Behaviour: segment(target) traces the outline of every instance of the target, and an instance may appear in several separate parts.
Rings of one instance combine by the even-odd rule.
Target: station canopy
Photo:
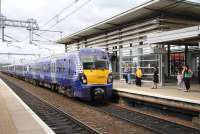
[[[147,37],[146,44],[160,44],[165,45],[163,44],[176,45],[199,45],[200,41],[200,26],[191,26],[193,27],[183,28],[181,29],[168,31],[157,33],[148,34]]]
[[[195,18],[196,20],[200,20],[200,4],[198,3],[188,1],[184,0],[151,0],[139,6],[135,7],[131,9],[106,20],[91,26],[87,28],[68,36],[64,37],[57,41],[59,43],[65,44],[69,44],[75,41],[77,41],[83,39],[87,37],[91,37],[91,36],[100,34],[125,24],[129,24],[129,23],[144,19],[150,16],[154,17],[160,15],[160,13],[174,14],[176,15],[187,16],[191,18]]]

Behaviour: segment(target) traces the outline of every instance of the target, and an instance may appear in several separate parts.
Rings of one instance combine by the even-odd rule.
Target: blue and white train
[[[112,96],[113,80],[111,67],[108,56],[106,52],[100,49],[94,48],[84,48],[77,51],[70,52],[58,55],[52,57],[44,58],[28,63],[18,64],[3,66],[2,69],[3,72],[8,74],[31,82],[37,85],[45,86],[57,91],[62,92],[72,97],[78,97],[85,100],[93,100],[97,96],[101,96],[105,98],[109,98]]]

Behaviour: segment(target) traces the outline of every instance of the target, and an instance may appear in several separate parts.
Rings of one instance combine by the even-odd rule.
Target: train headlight
[[[112,74],[109,74],[108,77],[107,81],[108,83],[112,83],[113,82],[113,78]]]
[[[79,76],[81,82],[84,84],[87,84],[87,79],[85,75],[84,74],[80,74],[80,78]]]

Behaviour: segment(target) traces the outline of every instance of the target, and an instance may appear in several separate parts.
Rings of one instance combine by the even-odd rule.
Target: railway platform
[[[113,86],[114,91],[119,97],[123,97],[136,100],[141,101],[148,103],[162,105],[164,108],[165,106],[170,107],[184,111],[185,110],[189,111],[193,111],[199,113],[199,117],[197,117],[193,118],[193,122],[199,127],[200,127],[200,85],[198,84],[192,84],[190,89],[189,92],[185,92],[181,90],[178,89],[175,83],[173,84],[169,84],[165,86],[160,86],[159,85],[157,89],[151,89],[152,85],[152,83],[143,83],[141,87],[139,87],[134,84],[127,84],[123,81],[122,81],[116,80],[118,81],[114,81],[114,88]]]
[[[3,80],[0,79],[0,125],[0,133],[3,134],[36,134],[34,133],[41,134],[54,134],[54,133],[37,115],[20,99],[3,81]]]

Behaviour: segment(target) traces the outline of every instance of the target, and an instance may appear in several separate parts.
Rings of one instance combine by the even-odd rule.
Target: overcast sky
[[[130,8],[147,1],[148,0],[79,0],[73,5],[70,4],[76,0],[2,0],[2,13],[9,18],[16,19],[27,20],[28,18],[32,18],[36,19],[41,29],[48,29],[52,25],[56,23],[56,19],[50,23],[44,26],[44,25],[49,19],[58,14],[61,10],[70,5],[72,6],[60,14],[58,19],[62,19],[65,16],[72,14],[60,23],[50,30],[57,30],[64,31],[64,35],[68,35],[80,30],[112,16],[117,14]],[[26,39],[28,35],[26,30],[22,30],[18,28],[16,29],[10,28],[6,28],[6,33],[10,36],[14,37],[18,40],[22,40]],[[41,35],[52,39],[56,39],[60,37],[59,33],[55,34],[45,33]],[[78,8],[88,1],[89,1],[85,6],[73,13],[72,12]],[[12,31],[17,31],[18,35],[17,33]]]
[[[97,23],[122,12],[141,4],[149,0],[1,0],[1,4],[2,14],[8,18],[15,19],[26,20],[30,18],[36,19],[41,29],[49,29],[52,25],[56,23],[56,20],[59,20],[66,16],[68,16],[62,21],[50,30],[55,30],[64,31],[63,35],[69,35],[80,30]],[[26,29],[16,28],[12,28],[6,27],[5,34],[14,38],[20,41],[28,41],[28,32]],[[55,40],[59,38],[60,34],[56,33],[52,34],[53,33],[43,33],[42,36],[46,38],[51,40]],[[43,25],[51,18],[59,13],[63,9],[67,7],[70,7],[66,10],[55,19],[46,25]],[[64,52],[64,47],[58,47],[61,49],[53,48],[56,52]],[[38,39],[40,40],[42,39],[34,35],[34,39]],[[5,48],[0,47],[0,50],[6,51]],[[89,2],[81,8],[79,7],[82,5],[87,2]],[[10,50],[16,51],[16,48],[12,47],[14,48]],[[76,12],[72,13],[74,11],[79,8]],[[76,1],[73,5],[70,4]],[[192,0],[198,2],[199,0]],[[40,32],[37,33],[41,34]],[[48,52],[52,53],[51,51]]]

